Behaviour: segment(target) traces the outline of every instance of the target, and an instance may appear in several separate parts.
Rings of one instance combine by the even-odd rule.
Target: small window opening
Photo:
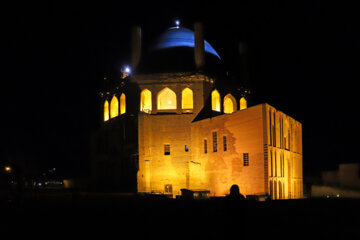
[[[223,136],[223,147],[224,151],[227,151],[227,140],[226,136]]]
[[[169,144],[165,144],[164,147],[164,155],[170,155],[170,145]]]
[[[204,143],[204,152],[206,155],[207,151],[207,141],[205,138]]]
[[[243,156],[244,166],[249,166],[249,153],[243,153]]]
[[[214,132],[212,133],[213,137],[213,152],[217,152],[217,132]]]

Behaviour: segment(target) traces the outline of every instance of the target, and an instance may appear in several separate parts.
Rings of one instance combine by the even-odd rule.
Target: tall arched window
[[[191,89],[187,88],[185,88],[182,92],[182,109],[193,109],[193,91]]]
[[[245,98],[243,96],[240,100],[240,110],[246,109],[247,107],[247,102]]]
[[[176,96],[175,92],[168,88],[165,88],[158,93],[157,102],[157,109],[160,110],[172,110],[177,108]]]
[[[150,113],[152,109],[152,96],[151,91],[147,90],[149,89],[145,89],[143,90],[142,90],[140,98],[140,111],[148,113]]]
[[[119,115],[119,103],[117,97],[114,95],[110,103],[110,118],[113,118]]]
[[[220,105],[220,96],[219,92],[215,89],[216,90],[213,90],[211,94],[212,102],[212,110],[215,111],[219,112],[221,111],[220,108],[221,108]]]
[[[230,94],[227,94],[224,98],[224,113],[229,114],[230,114],[236,111],[237,107],[236,106],[236,101],[234,97]]]
[[[110,120],[109,119],[109,102],[106,100],[104,104],[104,121]]]
[[[124,93],[122,93],[120,97],[120,114],[122,114],[126,113],[126,97]]]

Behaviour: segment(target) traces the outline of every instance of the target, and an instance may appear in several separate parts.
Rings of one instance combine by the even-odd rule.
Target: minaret
[[[199,70],[203,68],[205,64],[205,50],[204,41],[203,24],[199,22],[196,22],[194,25],[195,46],[194,50],[195,64],[196,68]]]
[[[238,49],[240,61],[241,77],[242,80],[244,84],[248,84],[249,78],[248,53],[247,44],[244,42],[239,42]]]
[[[135,70],[138,65],[140,61],[141,55],[141,30],[140,26],[135,26],[132,28],[131,37],[131,67],[134,72]]]

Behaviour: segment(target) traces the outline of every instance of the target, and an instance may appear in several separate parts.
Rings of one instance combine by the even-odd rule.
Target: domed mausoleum
[[[241,194],[259,197],[267,195],[274,199],[298,198],[302,197],[302,124],[266,103],[252,106],[248,103],[249,91],[242,86],[228,86],[221,57],[216,50],[204,37],[203,27],[201,23],[194,23],[194,31],[178,26],[167,29],[151,46],[148,51],[144,53],[140,27],[132,28],[131,74],[125,73],[121,79],[104,78],[104,89],[100,94],[103,112],[101,128],[94,134],[92,145],[92,179],[96,188],[105,191],[114,191],[165,194],[173,197],[180,195],[182,191],[200,191],[208,193],[207,197],[228,195],[231,185],[239,185]]]

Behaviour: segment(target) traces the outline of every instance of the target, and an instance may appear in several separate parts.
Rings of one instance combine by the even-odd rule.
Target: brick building
[[[179,195],[182,189],[200,189],[210,191],[210,196],[223,196],[228,194],[231,186],[237,183],[243,195],[269,195],[274,199],[301,198],[303,194],[302,173],[302,124],[266,103],[252,106],[248,105],[249,90],[241,86],[235,86],[227,82],[226,76],[222,75],[223,67],[221,58],[214,48],[204,39],[202,24],[196,23],[193,30],[176,26],[165,31],[152,46],[147,54],[142,52],[141,29],[135,26],[132,32],[132,73],[117,79],[105,79],[105,85],[101,94],[101,103],[104,110],[102,127],[94,134],[93,143],[92,176],[95,184],[99,189],[115,191],[157,193],[174,195]]]

